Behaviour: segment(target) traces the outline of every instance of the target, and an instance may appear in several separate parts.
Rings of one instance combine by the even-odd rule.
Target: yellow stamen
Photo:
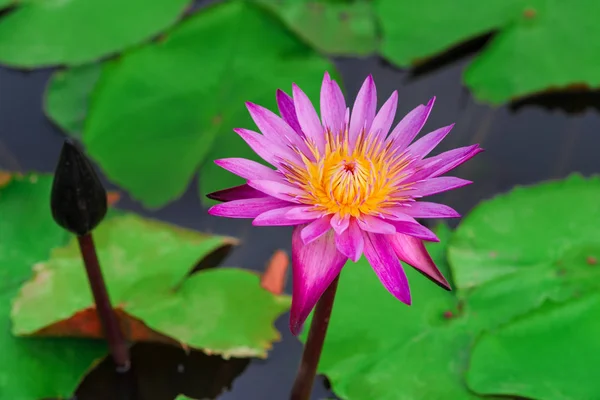
[[[406,167],[411,161],[407,155],[398,153],[382,140],[362,130],[353,148],[349,143],[347,130],[338,135],[326,131],[326,144],[324,154],[320,154],[315,145],[311,143],[307,143],[312,153],[312,160],[300,152],[302,166],[289,162],[283,165],[281,169],[289,182],[304,190],[305,194],[298,199],[304,204],[313,205],[316,210],[332,213],[339,213],[342,217],[349,215],[356,217],[363,215],[377,215],[385,213],[385,208],[397,205],[401,201],[410,199],[403,191],[406,187],[397,185],[407,175]]]

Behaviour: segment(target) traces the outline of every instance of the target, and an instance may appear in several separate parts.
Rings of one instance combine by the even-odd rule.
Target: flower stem
[[[332,282],[321,297],[317,303],[311,324],[310,329],[300,365],[292,390],[290,400],[308,400],[310,397],[328,326],[333,306],[339,278],[339,274]]]
[[[124,372],[130,368],[130,361],[129,350],[119,325],[118,319],[111,304],[103,276],[100,267],[91,232],[77,237],[79,242],[80,249],[86,270],[91,289],[95,302],[97,311],[111,355],[117,367],[117,371]]]

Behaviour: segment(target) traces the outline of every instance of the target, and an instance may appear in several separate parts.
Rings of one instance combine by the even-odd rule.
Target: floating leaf
[[[36,400],[49,397],[66,397],[72,394],[79,381],[90,367],[94,360],[106,353],[106,346],[99,341],[67,339],[16,338],[11,334],[10,317],[11,299],[17,294],[20,284],[31,276],[33,264],[48,257],[51,248],[64,245],[68,239],[68,234],[54,223],[50,213],[49,202],[52,179],[46,175],[33,175],[22,176],[14,174],[5,186],[0,188],[0,350],[0,399]]]
[[[390,61],[400,66],[407,66],[447,50],[467,40],[493,32],[497,32],[490,42],[467,69],[464,77],[467,84],[479,99],[497,104],[549,89],[566,89],[574,85],[596,88],[600,87],[600,70],[596,67],[600,60],[597,43],[586,38],[600,36],[600,28],[596,18],[600,13],[600,3],[594,0],[584,0],[573,4],[560,0],[498,0],[488,1],[464,0],[449,2],[442,0],[427,0],[415,2],[406,2],[394,0],[376,0],[375,7],[381,23],[383,34],[381,52]]]
[[[511,192],[480,204],[464,219],[453,236],[449,246],[448,257],[456,286],[468,297],[469,306],[484,318],[500,323],[539,307],[548,299],[559,301],[567,299],[580,292],[599,288],[600,268],[592,268],[600,257],[600,242],[597,224],[592,215],[600,215],[600,178],[585,179],[576,174],[564,180],[548,182],[529,187],[517,188]]]
[[[221,247],[231,244],[230,238],[206,235],[129,214],[112,218],[101,224],[94,232],[94,238],[112,302],[118,310],[130,341],[161,340],[161,335],[202,350],[209,354],[219,354],[225,357],[265,357],[272,341],[279,339],[279,333],[272,325],[273,320],[289,307],[289,299],[284,296],[276,296],[260,287],[259,276],[253,272],[232,268],[204,270],[188,276],[199,260]],[[49,260],[36,266],[36,275],[24,285],[13,306],[13,332],[18,335],[72,335],[98,337],[101,333],[98,322],[94,320],[93,302],[80,256],[77,242],[74,238],[68,246],[54,250]]]
[[[329,0],[284,0],[280,1],[264,0],[254,0],[276,14],[297,34],[314,48],[322,52],[337,55],[364,55],[374,52],[377,48],[377,30],[375,17],[370,0],[353,0],[349,1]]]
[[[0,0],[0,10],[2,10],[9,7],[17,2],[17,0]]]
[[[0,18],[0,63],[16,67],[38,67],[65,64],[72,65],[83,64],[117,52],[147,40],[175,23],[190,0],[158,0],[150,2],[142,0],[72,0],[70,1],[28,1],[18,2],[15,10]]]
[[[102,72],[102,66],[99,64],[90,64],[79,67],[76,67],[62,71],[53,74],[48,84],[46,91],[47,95],[45,101],[45,111],[52,121],[64,130],[69,135],[80,139],[83,131],[85,119],[89,109],[90,96]]]
[[[468,391],[462,380],[463,374],[467,366],[468,350],[477,332],[470,330],[467,322],[459,315],[458,302],[452,292],[444,291],[411,268],[406,268],[413,296],[413,305],[409,307],[392,297],[381,284],[366,260],[362,258],[358,263],[348,263],[341,274],[338,290],[320,365],[319,371],[327,375],[336,394],[346,400],[399,399],[462,399],[477,398]],[[445,244],[450,233],[449,229],[441,227],[437,232],[442,244],[433,244],[428,247],[434,260],[444,273],[447,269],[444,259]],[[457,318],[447,318],[451,314]]]
[[[109,178],[131,192],[132,196],[152,207],[164,205],[183,193],[201,165],[201,190],[203,194],[242,183],[241,179],[214,165],[212,159],[224,157],[244,157],[257,160],[256,156],[232,130],[236,127],[252,128],[253,124],[244,105],[244,101],[252,101],[276,110],[275,89],[289,88],[294,80],[311,96],[317,96],[324,71],[334,69],[331,64],[302,43],[279,22],[260,7],[243,1],[232,1],[206,8],[186,20],[160,41],[130,52],[106,64],[93,94],[94,100],[84,127],[83,140],[89,153],[100,165]],[[51,118],[59,123],[76,120],[83,109],[78,105],[67,112],[61,107],[48,107]],[[49,100],[61,94],[79,97],[79,91],[48,93]],[[54,113],[57,108],[62,110],[58,117]],[[76,100],[62,100],[74,105]],[[56,86],[50,86],[50,92],[57,90]],[[72,85],[63,81],[63,88]]]
[[[470,387],[481,394],[494,394],[515,395],[533,399],[556,400],[564,400],[595,399],[600,398],[600,387],[597,383],[597,366],[600,362],[600,325],[598,317],[600,313],[600,295],[594,294],[563,304],[549,303],[535,312],[506,326],[482,336],[473,350],[467,379]]]

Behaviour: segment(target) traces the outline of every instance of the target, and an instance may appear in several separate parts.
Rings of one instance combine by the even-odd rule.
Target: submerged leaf
[[[324,71],[333,69],[332,64],[301,42],[267,11],[246,1],[235,0],[206,8],[185,20],[160,41],[123,54],[120,58],[106,63],[93,93],[94,100],[85,123],[82,138],[88,152],[99,164],[108,177],[150,207],[162,206],[183,194],[200,166],[201,200],[208,202],[204,194],[243,183],[241,179],[213,164],[213,159],[236,156],[258,160],[252,151],[231,129],[238,127],[249,127],[253,124],[243,103],[248,100],[276,110],[275,95],[277,88],[291,89],[292,81],[301,85],[310,96],[317,96]],[[78,119],[84,111],[72,98],[82,96],[79,90],[62,90],[60,86],[50,85],[47,111],[52,119],[60,124]],[[69,78],[89,83],[82,70],[63,75],[62,87],[72,87]],[[60,93],[72,99],[61,99],[62,104],[71,104],[70,112],[58,102]],[[62,128],[73,130],[70,123]]]
[[[101,265],[112,301],[117,309],[128,338],[133,341],[176,341],[204,351],[209,354],[219,354],[225,357],[265,357],[273,341],[279,339],[279,334],[272,324],[273,320],[290,306],[286,296],[276,296],[261,288],[259,276],[253,272],[232,268],[203,270],[188,276],[199,261],[221,247],[230,245],[233,239],[207,235],[129,214],[110,218],[93,232]],[[100,337],[101,333],[76,241],[74,239],[67,247],[55,249],[49,260],[36,266],[36,276],[24,285],[13,306],[13,332],[18,335],[52,335]]]

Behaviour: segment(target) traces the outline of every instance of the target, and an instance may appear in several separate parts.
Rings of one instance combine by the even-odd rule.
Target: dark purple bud
[[[94,229],[103,219],[107,212],[107,193],[90,162],[74,142],[70,139],[65,139],[58,164],[55,171],[51,197],[51,209],[53,217],[57,224],[69,231],[79,236],[85,235]]]

